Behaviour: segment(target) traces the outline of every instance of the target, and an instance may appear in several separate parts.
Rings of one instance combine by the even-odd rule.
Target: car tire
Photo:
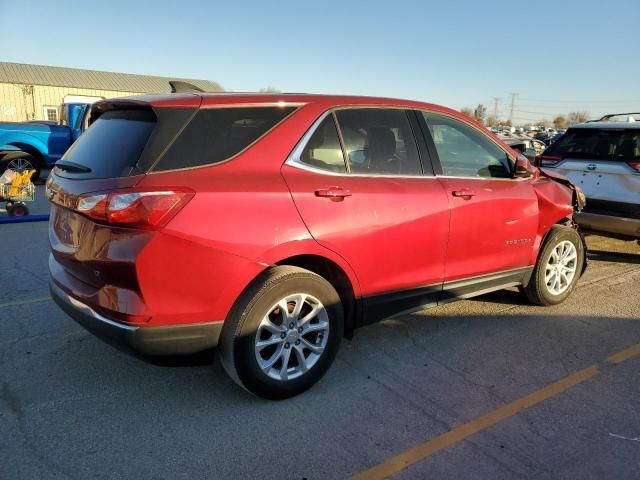
[[[10,152],[5,154],[0,165],[0,175],[9,168],[12,168],[19,171],[24,168],[33,168],[35,171],[30,180],[35,183],[39,179],[41,172],[40,164],[34,156],[25,152]]]
[[[27,206],[21,202],[17,202],[7,206],[6,210],[9,216],[21,217],[29,215],[29,211]]]
[[[322,277],[305,269],[289,266],[276,266],[266,271],[256,279],[238,299],[225,322],[218,347],[219,356],[226,371],[235,382],[251,393],[264,398],[278,400],[292,397],[305,391],[321,379],[332,363],[338,350],[344,330],[343,308],[338,294],[331,284]],[[286,306],[287,312],[280,305]]]
[[[578,232],[571,227],[559,225],[554,225],[551,230],[541,250],[529,283],[524,288],[524,292],[529,300],[535,305],[546,306],[555,305],[564,301],[574,289],[583,270],[585,252],[582,240]]]

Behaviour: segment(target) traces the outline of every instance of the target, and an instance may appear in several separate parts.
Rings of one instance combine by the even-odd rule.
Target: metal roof
[[[161,93],[170,92],[169,80],[181,80],[192,84],[206,91],[217,92],[222,91],[221,85],[213,81],[141,75],[70,68],[16,63],[0,62],[0,83],[10,83],[32,85],[41,85],[115,91],[142,93]]]

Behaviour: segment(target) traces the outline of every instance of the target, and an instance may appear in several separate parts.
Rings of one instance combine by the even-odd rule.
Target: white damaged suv
[[[547,148],[540,156],[536,157],[536,165],[546,168],[552,168],[568,178],[582,189],[587,199],[586,206],[581,213],[577,213],[574,217],[583,230],[588,230],[623,239],[640,239],[640,113],[606,115],[597,121],[574,125],[558,141]]]

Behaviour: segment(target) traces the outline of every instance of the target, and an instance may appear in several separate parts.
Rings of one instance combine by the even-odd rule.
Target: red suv
[[[89,331],[145,355],[190,354],[217,346],[225,368],[237,383],[256,395],[281,399],[300,393],[319,380],[332,363],[344,332],[392,315],[518,285],[533,303],[544,305],[560,303],[571,293],[585,265],[585,248],[571,217],[581,194],[565,178],[534,167],[476,122],[450,109],[420,102],[375,98],[280,94],[175,94],[106,100],[93,105],[90,128],[57,163],[47,183],[47,194],[53,205],[49,227],[51,292],[58,305]]]

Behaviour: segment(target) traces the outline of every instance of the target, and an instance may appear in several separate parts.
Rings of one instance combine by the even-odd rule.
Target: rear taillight
[[[99,222],[118,226],[147,229],[156,229],[163,226],[194,196],[194,192],[184,189],[168,189],[164,190],[117,191],[113,192],[88,194],[80,196],[77,204],[76,211]]]
[[[547,166],[552,166],[562,160],[562,157],[558,156],[544,155],[539,155],[535,157],[534,162],[535,165],[544,167]]]
[[[640,172],[640,161],[632,161],[627,163],[635,170]]]

